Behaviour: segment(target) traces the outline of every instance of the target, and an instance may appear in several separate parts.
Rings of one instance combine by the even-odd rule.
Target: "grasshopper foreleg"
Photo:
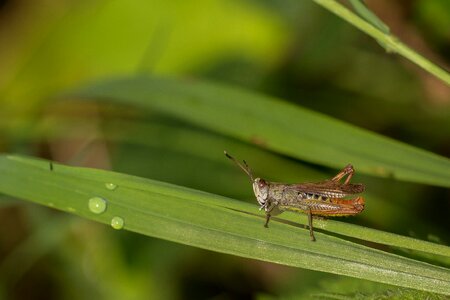
[[[273,210],[276,216],[277,213],[276,206],[277,205],[271,204],[266,204],[266,211],[265,209],[266,215],[266,221],[264,225],[265,228],[268,228],[268,224],[272,215]],[[275,212],[274,210],[275,208]]]
[[[270,220],[271,216],[271,214],[270,213],[266,213],[266,221],[264,225],[265,228],[268,228],[268,224]]]
[[[264,208],[265,208],[266,217],[266,221],[264,225],[264,227],[268,228],[268,224],[272,216],[275,216],[281,213],[281,212],[278,206],[278,202],[276,200],[275,202],[267,203]]]

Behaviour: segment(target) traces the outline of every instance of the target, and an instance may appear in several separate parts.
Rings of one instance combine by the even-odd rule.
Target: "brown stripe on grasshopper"
[[[254,178],[251,170],[244,160],[242,164],[225,151],[225,155],[242,169],[249,177],[252,183],[255,196],[260,206],[260,210],[264,209],[266,216],[266,221],[264,225],[267,228],[271,217],[281,213],[286,210],[305,213],[308,215],[308,221],[311,240],[315,241],[312,222],[314,216],[350,216],[358,214],[364,210],[365,203],[364,198],[359,196],[350,199],[344,198],[350,196],[362,193],[365,188],[363,184],[351,184],[350,180],[354,174],[354,170],[353,166],[349,164],[336,175],[332,179],[316,183],[285,184],[285,183],[270,182],[260,178]]]

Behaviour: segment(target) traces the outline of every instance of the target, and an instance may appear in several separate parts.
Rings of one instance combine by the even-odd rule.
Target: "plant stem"
[[[384,45],[388,52],[396,52],[435,76],[450,86],[450,74],[445,70],[430,61],[403,43],[397,38],[391,34],[387,34],[383,32],[355,14],[338,2],[334,0],[312,0],[316,3],[342,18],[367,34],[371,36],[383,45]]]

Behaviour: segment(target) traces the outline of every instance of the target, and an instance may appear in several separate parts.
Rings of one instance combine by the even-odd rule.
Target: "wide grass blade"
[[[45,161],[15,156],[0,156],[0,192],[13,196],[49,206],[109,225],[115,216],[124,219],[124,229],[185,244],[225,253],[293,266],[339,274],[406,287],[450,295],[450,270],[380,251],[317,232],[317,242],[309,242],[309,231],[293,225],[275,221],[269,230],[262,228],[263,218],[249,213],[256,206],[199,191],[123,174],[100,170],[70,167]],[[97,214],[90,210],[88,203],[92,197],[100,197],[106,200],[106,209],[103,213]]]
[[[71,93],[71,97],[81,97],[131,105],[144,109],[153,110],[169,114],[209,129],[259,145],[277,152],[308,161],[338,168],[350,162],[354,165],[358,172],[404,180],[441,186],[450,187],[450,160],[434,154],[345,123],[325,115],[320,114],[280,100],[236,88],[205,82],[155,78],[147,76],[141,76],[102,82],[85,87]]]
[[[245,174],[223,155],[224,148],[238,158],[246,160],[252,168],[255,175],[273,181],[292,183],[312,181],[322,181],[335,175],[334,171],[321,172],[295,160],[277,154],[257,146],[243,142],[184,124],[182,126],[178,123],[150,121],[143,122],[133,121],[109,120],[106,118],[102,120],[102,132],[98,139],[90,141],[93,148],[97,143],[106,143],[112,146],[111,156],[113,169],[119,172],[180,185],[254,203],[255,201],[252,188]],[[400,224],[409,222],[410,207],[405,207],[394,201],[375,196],[376,190],[357,173],[353,181],[367,183],[369,191],[364,194],[367,201],[367,209],[357,218],[366,220],[370,224],[382,224],[387,228],[395,227]],[[34,138],[57,140],[62,138],[72,140],[83,139],[84,131],[71,133],[71,128],[78,128],[80,124],[84,124],[88,121],[84,119],[69,122],[65,119],[58,117],[49,122],[35,134]],[[420,218],[408,230],[428,227]],[[428,229],[438,235],[442,235],[435,229]]]

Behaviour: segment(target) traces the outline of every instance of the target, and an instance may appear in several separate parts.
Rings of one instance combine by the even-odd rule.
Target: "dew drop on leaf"
[[[111,222],[111,226],[115,229],[119,230],[123,228],[124,224],[124,222],[123,218],[116,216],[112,218]]]
[[[117,185],[113,183],[106,183],[105,185],[108,190],[115,190],[117,187]]]
[[[106,200],[102,198],[98,197],[94,197],[89,199],[88,206],[90,211],[96,214],[100,214],[104,212],[105,212],[107,205]]]

